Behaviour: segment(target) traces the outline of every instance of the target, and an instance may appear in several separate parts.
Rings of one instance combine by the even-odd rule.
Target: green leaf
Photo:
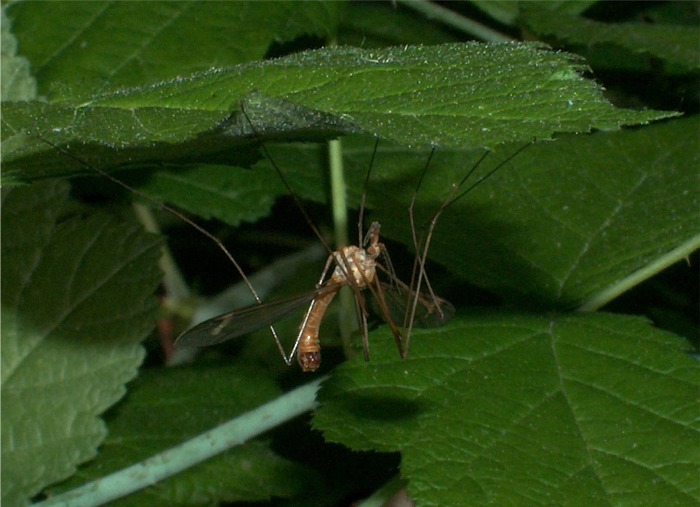
[[[143,192],[159,200],[177,203],[178,207],[197,214],[201,217],[207,219],[214,217],[235,226],[244,221],[252,222],[267,215],[278,196],[284,195],[286,191],[275,171],[251,171],[229,166],[207,164],[190,167],[176,172],[160,171],[139,187]]]
[[[77,101],[124,87],[139,86],[216,67],[222,67],[263,58],[273,42],[285,42],[305,34],[326,38],[335,31],[342,3],[308,2],[297,4],[285,2],[140,2],[129,4],[116,1],[70,2],[64,1],[44,4],[30,2],[10,4],[7,15],[13,20],[14,32],[21,43],[22,54],[32,61],[42,94],[51,95],[53,100]]]
[[[103,444],[98,458],[80,469],[71,479],[48,491],[50,495],[59,494],[151,457],[217,425],[255,408],[281,394],[274,382],[266,373],[247,368],[242,364],[230,363],[226,365],[209,364],[207,368],[184,367],[143,371],[131,387],[129,394],[108,419],[110,434]],[[273,496],[286,497],[302,493],[305,484],[316,479],[308,469],[290,462],[276,455],[265,441],[255,440],[238,447],[150,488],[121,500],[120,505],[173,505],[270,500]],[[155,410],[159,417],[152,417]]]
[[[700,167],[697,133],[700,127],[696,117],[633,131],[599,134],[585,138],[569,138],[528,148],[482,186],[445,213],[438,225],[430,255],[475,283],[522,305],[535,303],[572,309],[583,304],[598,307],[636,284],[684,258],[700,246],[700,223],[696,212],[700,207],[700,175],[691,168]],[[456,152],[437,152],[431,171],[447,173],[448,184],[459,180],[469,167],[465,153]],[[405,214],[390,211],[403,210],[406,206],[393,205],[379,215],[386,224],[385,233],[390,235],[403,224],[402,237],[408,239]],[[485,161],[492,169],[502,157],[514,152],[512,147],[499,153],[498,160]],[[424,206],[421,216],[424,221],[435,208],[435,204]],[[437,204],[445,198],[434,195],[426,197]]]
[[[106,432],[99,415],[125,394],[124,384],[135,376],[144,354],[140,342],[154,324],[156,304],[152,294],[160,278],[156,265],[160,242],[155,236],[146,235],[133,225],[124,225],[99,214],[88,219],[61,216],[67,197],[67,185],[51,182],[3,191],[2,292],[2,418],[2,501],[14,505],[21,504],[48,484],[72,475],[77,465],[93,457]]]
[[[366,50],[351,48],[328,48],[225,69],[215,69],[188,77],[99,96],[75,108],[34,103],[6,104],[4,111],[3,134],[6,138],[25,132],[43,136],[56,144],[75,142],[121,147],[125,152],[109,155],[116,165],[128,160],[176,159],[185,153],[200,157],[230,148],[259,132],[268,137],[296,135],[310,131],[321,136],[358,132],[372,133],[401,144],[470,148],[495,145],[503,142],[550,138],[555,132],[587,132],[593,128],[616,129],[625,124],[639,124],[676,114],[672,113],[615,109],[603,97],[599,87],[578,75],[584,68],[581,61],[571,54],[550,52],[538,44],[481,44],[473,43]],[[15,169],[11,161],[41,151],[41,143],[34,142],[23,151],[2,154],[12,173]],[[45,177],[57,170],[42,164],[22,177]],[[241,115],[240,101],[246,97],[247,119]],[[185,145],[153,147],[153,142]],[[110,151],[105,149],[99,157],[104,158]],[[148,149],[125,151],[139,146]]]
[[[0,11],[1,20],[0,27],[0,31],[2,38],[0,46],[2,57],[0,61],[1,69],[0,97],[4,100],[28,100],[35,99],[37,95],[37,83],[31,74],[29,61],[24,57],[17,55],[17,41],[10,29],[12,25],[6,15],[6,11],[3,7]]]
[[[399,360],[387,329],[372,334],[372,361],[354,360],[340,367],[322,389],[314,426],[328,439],[358,450],[402,451],[402,476],[409,480],[409,493],[419,505],[483,505],[528,503],[534,505],[609,505],[614,504],[657,505],[660,499],[668,505],[691,505],[700,501],[695,479],[700,468],[697,447],[700,415],[697,403],[700,367],[685,351],[682,339],[655,329],[641,318],[604,314],[535,316],[522,314],[473,312],[436,331],[414,333],[409,359]]]
[[[700,167],[700,151],[697,139],[699,121],[696,117],[668,122],[633,131],[601,133],[586,137],[569,137],[528,147],[465,197],[450,207],[439,219],[430,248],[430,258],[447,266],[449,270],[519,306],[572,309],[576,307],[597,308],[700,248],[700,223],[696,212],[700,205],[700,176],[689,168]],[[366,198],[371,218],[382,223],[382,235],[412,244],[407,209],[428,154],[380,143]],[[425,223],[451,193],[453,185],[465,177],[484,151],[437,149],[417,198],[416,225]],[[307,145],[271,146],[272,157],[282,165],[297,194],[323,203],[323,173],[318,149]],[[348,204],[357,207],[374,144],[363,139],[348,139],[343,143],[349,192]],[[488,156],[466,186],[501,163],[519,147],[509,145]],[[272,171],[264,159],[256,167],[256,171]]]
[[[698,50],[698,39],[700,32],[696,23],[686,26],[677,23],[667,24],[641,22],[607,23],[596,21],[565,12],[560,9],[551,9],[549,3],[538,2],[533,4],[527,3],[523,5],[523,19],[528,29],[544,37],[551,37],[574,46],[590,47],[611,45],[632,54],[634,59],[640,56],[658,58],[670,65],[675,65],[690,71],[700,68],[700,54]],[[621,53],[618,58],[608,60],[608,64],[614,63],[613,67],[619,67],[622,63],[625,53]]]
[[[299,53],[281,59],[245,65],[229,70],[216,70],[148,89],[126,92],[93,100],[90,104],[95,108],[137,109],[155,106],[226,112],[237,111],[239,99],[255,91],[337,117],[351,131],[371,132],[403,144],[481,146],[505,141],[548,137],[554,132],[579,132],[597,128],[617,128],[621,125],[648,121],[667,116],[663,113],[615,110],[602,97],[598,87],[578,75],[585,68],[574,55],[548,51],[540,44],[488,44],[468,43],[367,50],[352,48],[329,48]],[[527,95],[527,106],[521,99]]]

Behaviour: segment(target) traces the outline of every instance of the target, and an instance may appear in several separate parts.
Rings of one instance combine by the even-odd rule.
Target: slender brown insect
[[[384,245],[379,241],[380,225],[373,222],[363,242],[364,247],[348,246],[330,254],[315,290],[304,294],[267,303],[263,303],[239,264],[218,238],[180,212],[156,200],[98,168],[89,164],[72,153],[44,138],[39,139],[65,155],[131,192],[147,200],[159,208],[176,216],[213,241],[235,267],[256,300],[256,304],[204,321],[179,336],[175,346],[202,346],[213,345],[249,333],[267,325],[270,329],[280,352],[286,364],[290,365],[295,354],[303,371],[314,371],[320,366],[320,355],[319,328],[328,307],[342,286],[349,285],[359,295],[356,300],[358,314],[361,319],[365,357],[369,358],[367,334],[367,307],[359,291],[368,287],[382,308],[386,308],[383,291],[388,285],[379,282],[376,276],[377,259],[384,255],[389,266],[390,261]],[[291,352],[287,355],[272,323],[310,302],[309,307],[302,322],[298,335]],[[282,172],[276,165],[263,145],[262,149],[281,177],[305,218],[329,252],[329,247],[289,186]],[[401,336],[388,311],[384,310],[394,334],[399,351],[405,356]],[[387,271],[393,277],[392,287],[408,292],[408,287],[396,278],[392,270]],[[325,277],[333,267],[330,278]],[[361,224],[358,230],[362,234]]]
[[[362,291],[368,288],[381,310],[382,316],[389,325],[401,357],[407,357],[412,329],[417,319],[420,307],[421,320],[425,327],[442,325],[454,315],[455,311],[450,303],[436,296],[429,282],[425,268],[430,242],[439,216],[451,205],[489,177],[524,149],[527,144],[466,189],[461,189],[483,160],[488,152],[484,154],[422,228],[420,238],[416,232],[414,210],[416,197],[433,155],[432,151],[419,180],[409,210],[414,245],[416,252],[411,282],[408,286],[396,277],[386,248],[380,241],[380,224],[374,221],[364,237],[362,227],[367,185],[377,149],[376,142],[363,190],[358,227],[358,246],[347,246],[333,252],[327,245],[288,183],[283,173],[273,160],[265,146],[261,145],[262,150],[275,169],[307,221],[330,254],[315,290],[293,297],[236,310],[204,322],[183,333],[176,342],[182,346],[204,346],[213,345],[249,333],[273,322],[306,304],[310,303],[301,324],[291,352],[287,356],[277,336],[273,333],[283,359],[290,365],[295,354],[303,371],[315,371],[320,365],[319,327],[329,305],[342,286],[350,286],[355,293],[356,312],[362,333],[364,358],[369,360],[369,348],[367,328],[367,306]],[[399,308],[403,315],[403,326],[395,324],[392,308]],[[376,271],[381,271],[388,279],[388,284],[380,281]],[[242,105],[241,111],[255,132],[255,128]],[[424,282],[428,290],[427,294],[420,291]],[[330,277],[325,278],[333,264],[335,266]]]
[[[420,238],[416,232],[414,212],[415,199],[433,155],[432,151],[419,180],[409,210],[409,215],[416,254],[410,285],[406,285],[396,277],[386,248],[380,241],[380,224],[373,221],[366,235],[361,232],[367,186],[377,150],[376,142],[365,181],[358,224],[358,246],[345,246],[334,252],[330,249],[288,183],[282,171],[276,164],[263,143],[261,149],[278,174],[306,220],[329,253],[326,263],[315,289],[300,295],[263,303],[240,266],[220,240],[186,216],[95,167],[91,166],[66,150],[42,139],[59,151],[186,222],[214,242],[234,266],[255,298],[257,304],[229,312],[196,325],[179,336],[175,346],[207,346],[217,344],[249,333],[267,325],[286,364],[290,365],[295,355],[303,371],[315,371],[320,365],[319,328],[328,307],[342,286],[350,286],[354,292],[357,318],[361,329],[365,359],[370,359],[367,327],[368,309],[361,291],[368,289],[380,308],[384,318],[389,325],[401,357],[407,357],[412,329],[417,320],[421,320],[424,327],[441,325],[451,318],[455,311],[451,304],[435,295],[425,272],[425,265],[432,235],[438,219],[444,210],[489,177],[520,152],[522,148],[466,189],[459,191],[484,158],[485,154],[455,188],[453,192],[422,228]],[[287,354],[272,324],[278,320],[309,303],[291,352]],[[397,308],[403,312],[403,323],[398,327],[393,316]],[[254,132],[258,135],[242,103],[241,110]],[[388,282],[379,281],[378,271],[388,278]],[[427,288],[427,293],[420,292],[423,282]]]
[[[364,249],[357,246],[346,246],[330,255],[323,270],[316,289],[311,292],[292,297],[239,309],[201,323],[182,334],[177,341],[178,346],[204,346],[213,345],[251,332],[275,321],[302,306],[310,302],[291,352],[287,355],[278,341],[285,363],[290,364],[295,354],[303,371],[314,371],[319,367],[321,357],[320,353],[319,328],[328,307],[336,295],[343,286],[349,285],[359,290],[368,288],[383,301],[383,285],[379,283],[376,274],[378,257],[386,253],[383,244],[379,242],[380,225],[374,222],[370,227],[364,242]],[[359,299],[362,310],[362,315],[366,317],[366,309],[364,299]],[[332,267],[331,276],[326,278]],[[400,336],[397,329],[396,336]]]
[[[286,363],[290,364],[295,354],[303,371],[314,371],[319,368],[321,356],[320,352],[319,329],[328,307],[341,288],[347,285],[355,292],[356,311],[363,336],[363,346],[365,357],[369,359],[367,331],[367,306],[361,291],[368,288],[380,307],[393,332],[397,346],[402,357],[406,355],[401,334],[388,309],[384,294],[384,285],[377,279],[376,272],[378,267],[388,273],[391,280],[396,280],[385,246],[379,241],[381,224],[374,222],[363,238],[361,216],[358,228],[360,246],[345,246],[334,252],[330,249],[288,183],[283,173],[273,160],[265,146],[261,145],[262,150],[275,169],[310,226],[329,253],[327,261],[315,290],[300,296],[232,311],[199,324],[182,334],[176,341],[177,346],[204,346],[213,345],[248,333],[273,322],[305,304],[310,303],[302,322],[291,352],[287,355],[273,327],[272,332],[281,355]],[[242,103],[241,110],[253,130],[258,134]],[[384,257],[388,269],[377,262],[380,257]],[[408,286],[399,281],[393,285],[404,289]],[[325,278],[333,266],[331,276]],[[376,143],[372,158],[376,153]],[[365,186],[369,178],[368,170]]]

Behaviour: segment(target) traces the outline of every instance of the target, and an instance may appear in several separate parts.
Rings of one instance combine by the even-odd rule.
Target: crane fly
[[[380,223],[373,222],[366,235],[363,247],[353,246],[346,246],[332,253],[327,260],[316,289],[306,293],[232,311],[201,323],[182,334],[176,342],[178,346],[204,346],[213,345],[249,333],[274,322],[305,305],[309,304],[291,352],[287,356],[282,346],[278,343],[285,362],[290,363],[295,355],[303,371],[315,371],[320,365],[320,353],[319,330],[321,322],[329,305],[342,287],[348,285],[361,290],[368,289],[383,302],[384,285],[378,282],[377,273],[377,259],[386,253],[384,245],[379,242]],[[366,307],[363,299],[358,299],[359,303],[362,307],[362,315],[366,315]],[[397,329],[397,344],[401,347],[402,343]]]
[[[408,351],[404,344],[404,339],[391,314],[387,300],[391,301],[394,307],[407,307],[400,304],[401,294],[410,295],[411,289],[396,277],[386,248],[380,240],[381,224],[373,222],[364,237],[362,231],[362,216],[358,222],[359,246],[345,246],[335,251],[331,251],[293,192],[284,175],[263,145],[262,149],[282,180],[309,224],[329,252],[325,266],[314,290],[300,295],[238,309],[200,323],[178,337],[175,345],[197,347],[214,345],[246,334],[269,325],[279,351],[285,363],[290,365],[295,355],[302,371],[315,371],[320,365],[321,356],[320,351],[319,329],[328,307],[343,286],[350,286],[355,293],[356,313],[362,333],[365,359],[369,359],[369,347],[367,333],[367,305],[361,291],[368,289],[379,306],[384,317],[391,329],[401,357],[406,357]],[[272,325],[277,320],[309,303],[290,353],[286,353]],[[449,303],[436,297],[429,305],[424,295],[420,300],[425,308],[444,323],[455,311]],[[388,275],[390,283],[380,282],[376,271],[381,271]],[[372,163],[366,177],[365,188],[368,181]],[[243,108],[243,113],[253,126]],[[364,210],[364,195],[361,210]],[[376,153],[376,142],[372,160]]]
[[[315,289],[306,293],[266,303],[256,304],[229,312],[201,323],[183,333],[176,341],[177,346],[205,346],[214,345],[246,334],[269,325],[308,304],[291,351],[286,353],[273,327],[271,331],[284,362],[290,365],[295,355],[302,371],[315,371],[320,365],[321,355],[320,351],[319,328],[329,305],[343,286],[352,287],[355,297],[356,314],[362,333],[364,357],[369,360],[369,350],[366,302],[362,291],[369,290],[381,310],[381,314],[389,326],[401,358],[407,357],[413,327],[417,322],[425,327],[435,327],[446,323],[456,311],[449,302],[436,296],[428,279],[425,267],[429,246],[439,216],[450,206],[484,181],[524,149],[525,145],[467,188],[462,189],[488,153],[484,154],[464,177],[421,230],[420,237],[416,232],[414,212],[416,197],[435,150],[431,151],[415,190],[409,209],[413,243],[416,253],[410,285],[401,282],[395,275],[388,252],[380,239],[380,223],[373,222],[365,236],[362,231],[366,191],[379,140],[376,141],[365,180],[358,223],[358,246],[346,246],[334,251],[330,249],[313,223],[281,170],[274,161],[263,144],[261,149],[277,173],[308,223],[328,252],[328,258]],[[258,135],[252,122],[241,103],[241,111],[254,132]],[[397,325],[394,316],[400,312],[403,319],[401,325]],[[379,281],[378,271],[388,277],[388,282]],[[424,283],[428,292],[420,291]]]
[[[435,150],[431,151],[415,190],[409,209],[413,245],[416,252],[410,284],[405,284],[396,276],[386,247],[380,240],[381,224],[373,221],[365,235],[362,231],[362,225],[367,187],[378,144],[376,140],[364,185],[358,223],[358,246],[345,246],[333,251],[327,244],[289,184],[284,174],[274,161],[263,143],[260,148],[275,170],[307,222],[329,254],[316,287],[312,290],[301,294],[264,303],[233,256],[218,238],[180,212],[158,201],[45,139],[40,139],[71,158],[182,220],[216,244],[238,272],[255,300],[255,304],[228,312],[200,323],[182,333],[175,342],[176,347],[198,347],[215,345],[268,326],[285,363],[290,366],[295,355],[302,371],[312,372],[319,368],[321,359],[319,333],[320,325],[330,304],[343,286],[353,289],[358,323],[362,331],[362,341],[365,360],[369,360],[368,323],[368,306],[362,292],[368,289],[391,330],[400,356],[407,357],[413,327],[417,324],[421,327],[436,327],[444,324],[454,315],[455,309],[449,302],[436,296],[425,271],[429,246],[439,216],[450,206],[492,175],[528,145],[524,146],[466,189],[461,189],[488,153],[481,157],[448,197],[421,229],[420,237],[416,232],[414,210],[417,195]],[[308,304],[291,351],[287,355],[273,325],[276,321]],[[256,135],[260,137],[242,103],[241,111]],[[380,273],[387,281],[380,280]]]
[[[388,259],[386,248],[379,240],[380,224],[373,221],[366,235],[362,247],[354,246],[343,247],[329,256],[315,290],[294,296],[235,310],[202,322],[181,335],[176,342],[178,346],[205,346],[214,345],[249,333],[273,323],[309,303],[291,352],[287,355],[278,340],[278,346],[285,362],[289,365],[295,355],[302,371],[315,371],[321,364],[319,329],[328,307],[343,286],[351,286],[356,292],[357,311],[363,331],[363,346],[365,358],[369,359],[367,336],[367,306],[360,290],[369,289],[381,309],[385,319],[391,328],[401,357],[406,357],[408,350],[404,345],[405,341],[395,323],[392,315],[407,308],[406,302],[412,295],[411,289],[393,275],[393,271],[378,263],[378,259],[383,256]],[[425,294],[418,294],[420,304],[425,311],[421,314],[426,324],[434,326],[443,324],[455,313],[451,303],[436,297],[430,302]],[[391,283],[380,282],[376,271],[383,271],[390,275]]]

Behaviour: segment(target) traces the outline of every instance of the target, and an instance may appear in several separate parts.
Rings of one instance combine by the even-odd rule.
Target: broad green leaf
[[[528,147],[505,165],[492,177],[447,210],[439,219],[428,255],[462,277],[516,304],[570,309],[581,306],[598,307],[700,248],[700,176],[696,168],[700,167],[697,118],[687,118],[632,131],[565,138]],[[383,236],[412,244],[407,209],[428,154],[380,143],[367,194],[370,218],[381,222]],[[484,152],[437,149],[417,198],[416,225],[425,223]],[[322,199],[323,179],[321,168],[312,164],[322,156],[312,146],[272,146],[271,155],[283,166],[297,194],[316,200]],[[372,155],[373,143],[359,138],[344,142],[350,206],[358,206],[364,178]],[[519,147],[510,145],[487,157],[467,184],[492,169]],[[272,171],[264,159],[255,168]]]
[[[241,364],[232,363],[225,366],[212,364],[205,368],[174,368],[143,371],[131,387],[129,394],[108,419],[109,435],[103,444],[98,458],[80,469],[70,480],[47,492],[52,495],[69,490],[151,457],[196,435],[260,405],[279,395],[280,391],[266,373],[253,371]],[[246,501],[259,501],[301,494],[307,483],[315,479],[309,470],[285,460],[274,453],[266,442],[257,440],[247,443],[148,489],[121,500],[119,505],[175,505]]]
[[[206,219],[214,217],[234,226],[243,221],[254,221],[267,215],[274,203],[274,199],[286,192],[277,174],[272,171],[263,172],[259,171],[254,172],[236,167],[209,164],[190,167],[174,172],[159,171],[144,184],[140,185],[140,189],[150,196],[178,204],[179,208],[196,213],[201,217]]]
[[[409,358],[400,360],[387,330],[373,333],[371,362],[358,358],[340,367],[322,389],[314,424],[328,439],[358,450],[401,451],[401,475],[409,481],[408,492],[419,505],[593,505],[694,505],[700,500],[696,479],[700,470],[698,447],[700,411],[697,402],[700,367],[686,352],[683,339],[655,329],[641,318],[607,314],[592,314],[543,316],[475,311],[436,331],[414,333]]]
[[[535,137],[545,138],[556,132],[579,132],[597,128],[613,129],[625,124],[643,123],[667,115],[659,112],[615,110],[602,96],[599,88],[579,75],[585,68],[579,59],[569,54],[552,52],[537,44],[490,44],[467,43],[366,50],[351,48],[327,48],[299,53],[280,59],[244,65],[228,70],[215,70],[146,89],[129,91],[94,99],[84,118],[72,127],[79,131],[84,123],[89,124],[88,111],[113,108],[135,110],[145,107],[159,107],[229,112],[239,110],[239,100],[254,91],[268,97],[283,98],[293,104],[332,116],[345,130],[371,132],[403,144],[462,146],[480,146]],[[264,118],[259,131],[265,131],[274,118]],[[248,124],[239,117],[238,127],[248,133]],[[274,129],[283,132],[289,127],[276,124]],[[301,118],[305,129],[311,118]]]
[[[124,384],[134,377],[144,355],[140,342],[153,326],[156,306],[153,292],[160,278],[156,265],[160,242],[155,236],[145,235],[134,225],[124,225],[99,214],[86,219],[75,216],[63,218],[68,186],[51,181],[3,192],[2,267],[2,486],[3,504],[21,505],[47,485],[71,475],[78,464],[92,458],[106,434],[105,426],[98,416],[125,394]]]
[[[556,9],[551,9],[548,2],[540,3],[524,4],[522,16],[528,29],[544,37],[552,37],[573,46],[587,47],[612,45],[632,54],[634,59],[640,56],[658,58],[670,65],[678,66],[688,71],[696,71],[700,66],[700,53],[698,49],[698,39],[700,35],[700,29],[696,23],[687,25],[640,22],[631,21],[622,23],[605,23],[585,18]],[[628,65],[621,61],[627,53],[620,53],[620,59],[610,59],[607,63],[615,66]]]
[[[631,287],[700,248],[700,220],[696,211],[700,208],[700,146],[697,135],[700,128],[696,117],[632,131],[601,133],[583,138],[568,138],[528,148],[505,166],[489,181],[449,209],[439,221],[431,250],[431,256],[475,283],[519,304],[539,304],[567,309],[584,305],[598,307]],[[441,189],[426,198],[435,203],[421,208],[419,223],[428,217],[448,192],[450,183],[459,181],[474,161],[456,150],[435,155],[433,171],[447,181]],[[402,238],[409,238],[404,204],[390,203],[377,218],[385,223],[384,233],[391,236],[403,225]],[[500,151],[496,160],[484,161],[489,169],[516,148]],[[382,194],[380,203],[392,198],[388,186],[375,186]]]
[[[603,97],[599,87],[578,75],[584,68],[582,62],[571,54],[551,52],[536,44],[480,44],[474,43],[367,50],[351,48],[328,48],[268,61],[251,63],[227,69],[217,69],[183,78],[96,97],[76,108],[33,103],[6,104],[4,108],[3,135],[6,139],[27,132],[44,137],[56,144],[90,143],[84,158],[109,159],[115,164],[197,156],[201,159],[249,141],[256,134],[277,138],[293,135],[327,137],[341,133],[366,132],[406,145],[472,148],[497,145],[503,142],[550,138],[555,132],[587,132],[593,128],[616,129],[622,125],[644,123],[676,113],[614,109]],[[65,173],[66,162],[43,161],[42,150],[56,157],[54,149],[35,139],[19,149],[2,153],[10,175],[21,176],[13,161],[25,157],[22,178],[33,178]],[[247,119],[241,114],[241,100],[246,98]],[[105,147],[120,147],[116,152]]]
[[[2,57],[0,61],[1,69],[0,98],[1,96],[3,101],[12,100],[31,100],[37,97],[36,82],[31,74],[29,62],[25,57],[17,55],[17,41],[10,29],[12,25],[6,15],[6,11],[4,8],[0,10],[1,21],[0,26],[1,39],[0,49]]]
[[[141,2],[127,3],[114,1],[73,2],[61,1],[47,4],[38,2],[15,2],[8,7],[8,15],[13,21],[13,30],[20,42],[22,55],[30,59],[40,85],[40,93],[51,96],[53,100],[76,101],[87,99],[98,93],[106,93],[122,87],[139,86],[216,67],[223,67],[263,58],[272,44],[289,41],[301,35],[314,35],[325,38],[334,33],[343,4],[336,2],[308,2],[293,4],[286,2]]]

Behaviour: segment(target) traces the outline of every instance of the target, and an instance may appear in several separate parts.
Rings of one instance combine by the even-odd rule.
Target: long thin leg
[[[369,343],[368,334],[367,313],[363,297],[361,293],[354,298],[357,319],[359,328],[362,334],[363,353],[365,361],[369,361]]]
[[[406,347],[408,347],[422,282],[424,279],[428,290],[439,310],[440,306],[428,279],[425,267],[429,248],[437,221],[443,212],[458,200],[462,198],[490,177],[524,150],[533,143],[528,143],[521,147],[461,192],[461,188],[477,169],[489,153],[489,151],[485,152],[462,179],[454,188],[450,195],[435,212],[428,223],[428,227],[423,226],[420,240],[416,239],[415,229],[414,206],[418,189],[427,169],[427,164],[422,174],[409,208],[409,218],[413,235],[414,245],[416,249],[416,260],[419,266],[416,287],[416,295],[410,311],[409,327],[406,338]],[[428,159],[428,164],[433,156],[434,149]],[[412,274],[412,287],[415,276]],[[414,261],[414,275],[416,270]]]
[[[391,313],[386,302],[381,284],[376,276],[372,283],[368,287],[378,303],[386,318],[386,322],[388,323],[391,330],[401,358],[407,358],[407,349],[405,346],[405,342],[391,315]]]
[[[218,238],[194,221],[175,209],[155,199],[141,191],[114,177],[111,174],[88,163],[76,156],[72,153],[43,138],[39,138],[44,142],[66,156],[91,169],[106,178],[110,181],[142,198],[156,206],[158,208],[180,219],[192,227],[198,232],[213,242],[224,254],[234,267],[253,296],[257,304],[263,304],[257,292],[252,285],[242,268],[225,246]],[[273,325],[269,325],[269,329],[277,345],[286,361],[282,346],[277,333]]]
[[[379,142],[379,138],[376,138],[370,162],[365,178],[361,199],[359,211],[358,224],[358,245],[364,245],[363,230],[363,223],[366,200],[367,189],[371,171],[373,166],[377,151]]]
[[[308,321],[316,303],[315,299],[311,301],[311,302],[306,312],[301,324],[296,338],[292,349],[288,357],[284,354],[283,348],[280,347],[282,354],[287,365],[291,365],[293,359],[297,351],[300,341],[302,337]]]

